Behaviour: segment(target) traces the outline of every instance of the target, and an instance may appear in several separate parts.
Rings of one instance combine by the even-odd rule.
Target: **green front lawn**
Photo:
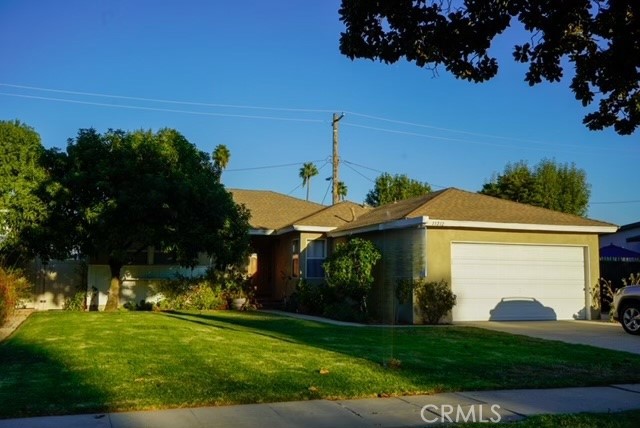
[[[87,313],[54,312],[33,314],[10,339],[0,344],[0,418],[10,417],[279,401],[321,398],[350,398],[402,394],[422,394],[461,390],[574,386],[640,382],[640,356],[465,327],[389,328],[361,327],[341,327],[265,314],[223,311],[200,313],[151,313],[145,312]],[[400,361],[400,367],[386,367],[391,358]]]

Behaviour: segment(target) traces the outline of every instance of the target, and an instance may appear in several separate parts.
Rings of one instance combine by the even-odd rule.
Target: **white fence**
[[[47,265],[36,259],[27,266],[26,273],[27,277],[33,285],[31,299],[25,302],[26,307],[39,310],[62,309],[67,298],[71,298],[76,292],[82,292],[86,290],[86,262],[79,260],[51,260]]]
[[[178,275],[186,277],[197,277],[205,274],[208,266],[197,266],[193,269],[166,265],[126,265],[121,271],[122,284],[120,298],[120,305],[128,302],[136,304],[143,300],[147,302],[155,302],[159,297],[153,286],[160,282],[175,279]],[[91,310],[103,310],[107,301],[110,284],[110,270],[108,265],[88,265],[87,298],[87,307]]]

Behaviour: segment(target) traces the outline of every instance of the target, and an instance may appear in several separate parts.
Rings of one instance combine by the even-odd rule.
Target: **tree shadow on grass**
[[[101,391],[83,381],[82,375],[71,371],[61,359],[49,353],[41,346],[23,341],[14,336],[0,344],[0,419],[47,415],[59,415],[73,413],[84,413],[103,412],[109,410],[107,396]]]
[[[437,328],[433,335],[425,336],[415,329],[401,329],[354,327],[326,324],[310,321],[293,319],[269,314],[254,312],[246,312],[237,315],[233,312],[215,313],[201,313],[173,311],[168,316],[190,322],[211,327],[232,329],[244,334],[249,333],[284,342],[283,346],[294,344],[308,346],[340,354],[374,364],[372,368],[394,378],[403,379],[407,382],[422,385],[420,392],[433,392],[457,389],[443,386],[447,383],[448,375],[445,370],[435,373],[429,373],[429,366],[425,362],[434,349],[429,349],[429,340],[434,339],[441,335],[444,329]],[[469,367],[455,367],[453,360],[450,367],[460,373],[469,370],[470,377],[477,373],[477,369]],[[397,367],[386,367],[392,359],[400,360],[402,367],[399,371]],[[470,361],[473,357],[476,351],[470,348],[465,351]],[[453,332],[452,340],[457,336],[462,340],[467,333]],[[392,391],[376,391],[382,393]],[[441,353],[442,349],[435,351]]]
[[[240,331],[246,331],[288,342],[315,347],[375,363],[393,377],[403,379],[417,391],[434,392],[468,390],[581,386],[636,382],[640,382],[640,372],[632,368],[640,369],[640,357],[605,350],[588,347],[494,332],[468,327],[395,328],[347,327],[295,319],[257,312],[235,313],[204,313],[174,312],[172,316],[191,322],[220,326],[238,325]],[[387,366],[392,359],[398,360],[401,366],[397,371]],[[602,366],[595,373],[593,367],[596,363]]]
[[[183,312],[171,310],[163,313],[168,317],[183,321],[188,321],[206,327],[212,327],[214,326],[211,321],[215,319],[213,316]],[[292,343],[301,343],[291,338],[287,338],[283,335],[270,334],[258,329],[253,329],[252,333],[266,337]],[[231,327],[228,325],[221,325],[220,323],[216,323],[214,328],[242,332],[246,332],[246,329],[236,328]],[[208,318],[209,322],[196,319],[192,319],[193,317],[200,318],[198,317]],[[226,324],[235,324],[233,322],[229,323],[229,320],[217,320]]]

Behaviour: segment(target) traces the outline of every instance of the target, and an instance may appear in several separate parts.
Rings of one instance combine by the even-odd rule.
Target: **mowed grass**
[[[640,356],[578,345],[546,341],[467,327],[428,327],[408,328],[342,327],[254,312],[164,313],[138,312],[96,313],[51,312],[33,314],[12,337],[0,344],[0,418],[45,415],[252,403],[325,398],[331,399],[430,393],[463,390],[580,386],[640,382]],[[400,361],[399,369],[385,364],[392,358]]]

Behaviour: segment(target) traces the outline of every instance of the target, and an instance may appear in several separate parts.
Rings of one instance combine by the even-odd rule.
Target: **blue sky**
[[[0,47],[4,64],[0,69],[0,119],[19,119],[38,130],[46,147],[64,147],[80,128],[149,129],[176,128],[202,150],[210,152],[218,143],[229,146],[232,160],[222,178],[227,187],[269,189],[302,198],[306,196],[297,173],[302,162],[314,161],[321,171],[311,182],[311,200],[330,203],[329,186],[331,145],[331,112],[346,112],[340,124],[341,179],[349,186],[348,199],[361,203],[380,171],[406,174],[439,188],[452,186],[475,192],[508,162],[527,160],[531,165],[546,157],[583,167],[593,188],[589,217],[620,224],[640,221],[639,173],[640,135],[621,137],[611,131],[589,132],[580,122],[587,112],[568,91],[568,82],[530,87],[523,81],[525,67],[511,60],[511,47],[523,38],[520,29],[510,29],[491,46],[500,63],[500,75],[486,84],[474,84],[454,79],[442,69],[436,74],[404,62],[389,66],[364,60],[352,61],[338,53],[338,39],[343,27],[338,18],[339,0],[204,1],[114,0],[89,1],[1,0],[0,5]],[[140,98],[184,102],[180,104],[145,100]],[[130,98],[91,96],[86,93],[110,95]]]

